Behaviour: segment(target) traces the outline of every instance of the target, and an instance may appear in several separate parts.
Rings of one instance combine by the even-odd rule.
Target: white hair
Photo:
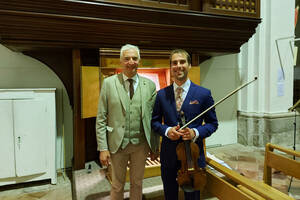
[[[138,56],[138,60],[140,60],[140,51],[138,47],[138,46],[133,45],[129,44],[125,44],[127,45],[123,45],[121,48],[120,53],[120,60],[122,58],[124,51],[131,49],[133,49],[137,51]]]

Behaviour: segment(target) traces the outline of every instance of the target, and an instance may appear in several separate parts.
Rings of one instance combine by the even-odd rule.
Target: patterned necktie
[[[132,98],[134,94],[133,80],[134,79],[127,79],[129,82],[130,83],[129,88],[130,99],[132,99]]]
[[[176,100],[175,98],[176,102],[176,107],[177,111],[180,111],[183,101],[182,96],[183,88],[179,87],[177,87],[176,90]]]

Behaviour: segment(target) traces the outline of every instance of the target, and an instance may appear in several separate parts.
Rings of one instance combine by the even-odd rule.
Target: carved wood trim
[[[106,0],[105,2],[115,3],[119,3],[121,4],[138,6],[147,7],[160,8],[175,9],[184,10],[188,10],[190,7],[187,1],[185,0]]]
[[[184,48],[191,52],[205,53],[209,55],[213,53],[234,53],[239,52],[240,46],[250,38],[255,31],[256,26],[260,21],[259,19],[243,18],[220,16],[215,16],[189,11],[175,11],[163,9],[156,9],[119,5],[97,2],[93,4],[79,2],[59,1],[52,1],[46,0],[38,3],[28,0],[13,0],[6,2],[0,1],[0,29],[1,43],[13,49],[22,51],[27,49],[57,47],[60,48],[86,48],[115,47],[119,48],[124,42],[135,44],[142,48],[149,49],[160,49],[169,50],[175,48]]]
[[[81,68],[80,50],[78,49],[74,49],[72,53],[73,59],[73,92],[74,96],[73,117],[73,125],[74,131],[73,129],[74,136],[73,134],[74,140],[73,138],[74,143],[73,145],[74,157],[74,161],[73,166],[75,170],[79,169],[83,169],[85,166],[85,149],[86,151],[85,140],[86,142],[85,136],[86,132],[85,131],[85,122],[81,117],[81,97],[80,76],[80,71],[81,73],[80,66]]]
[[[234,16],[248,17],[259,18],[260,16],[260,0],[204,0],[203,7],[203,12],[216,14],[220,14]]]

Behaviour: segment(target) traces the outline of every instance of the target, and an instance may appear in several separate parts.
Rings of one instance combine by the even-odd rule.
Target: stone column
[[[252,80],[256,75],[259,79],[246,88],[239,92],[238,105],[238,142],[242,144],[258,146],[264,146],[268,141],[269,143],[293,145],[293,130],[294,114],[287,111],[293,104],[293,57],[290,42],[293,38],[294,34],[294,20],[295,0],[273,0],[271,1],[261,1],[261,15],[262,21],[259,25],[254,36],[245,44],[241,47],[241,51],[239,55],[239,72],[242,82]],[[277,40],[278,49],[276,45]]]

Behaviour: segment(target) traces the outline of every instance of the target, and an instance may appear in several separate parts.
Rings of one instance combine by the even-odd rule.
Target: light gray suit
[[[127,90],[125,88],[123,74],[118,74],[104,79],[99,98],[98,111],[96,122],[96,134],[99,152],[107,150],[110,152],[110,158],[112,170],[112,186],[110,196],[112,200],[123,200],[124,186],[125,184],[126,170],[129,160],[130,176],[130,199],[137,200],[142,200],[142,185],[146,159],[149,152],[149,146],[153,153],[158,153],[159,143],[159,138],[158,134],[151,133],[151,125],[152,111],[156,96],[156,91],[155,84],[150,80],[144,77],[138,76],[138,83],[136,91],[132,99],[130,100]],[[133,143],[128,143],[128,134],[139,136],[143,138],[136,143],[137,140],[130,141]],[[138,129],[127,129],[133,124],[137,125]],[[130,110],[134,107],[137,109]]]
[[[103,80],[100,96],[99,98],[98,111],[96,122],[96,134],[98,146],[98,151],[108,150],[112,153],[116,153],[120,147],[125,133],[125,123],[126,101],[129,101],[127,92],[125,88],[124,80],[122,74],[118,74],[107,78]],[[141,108],[142,112],[142,123],[144,130],[145,136],[148,144],[152,152],[158,152],[159,144],[159,136],[156,134],[151,134],[151,125],[152,111],[154,104],[156,96],[156,88],[154,83],[150,80],[146,78],[139,76],[139,86],[141,90],[142,104]]]

